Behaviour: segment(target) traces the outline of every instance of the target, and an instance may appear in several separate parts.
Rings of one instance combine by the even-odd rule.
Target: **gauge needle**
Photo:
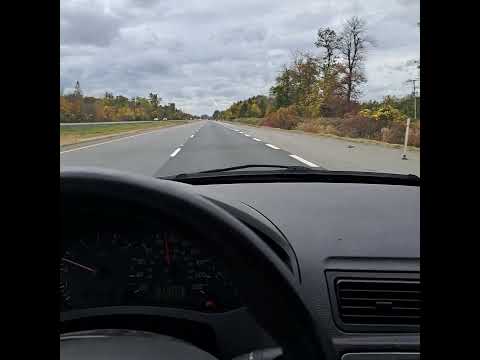
[[[164,243],[165,249],[165,260],[168,266],[170,265],[170,252],[169,248],[168,239],[165,239]]]
[[[87,266],[83,265],[71,260],[67,259],[63,257],[62,256],[62,260],[66,262],[79,267],[88,271],[95,273],[98,271],[94,269]]]

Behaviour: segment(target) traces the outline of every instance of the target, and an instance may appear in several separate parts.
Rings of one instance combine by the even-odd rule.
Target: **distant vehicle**
[[[152,120],[156,121],[160,120],[156,117]]]
[[[161,120],[165,120],[166,122],[167,118],[165,117]]]

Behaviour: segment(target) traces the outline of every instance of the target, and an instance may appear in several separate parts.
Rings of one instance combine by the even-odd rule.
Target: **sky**
[[[368,49],[365,67],[368,82],[362,88],[362,100],[379,99],[386,95],[404,95],[412,91],[406,80],[418,77],[417,68],[410,62],[420,58],[419,0],[241,0],[60,0],[60,87],[66,93],[70,92],[78,79],[85,95],[102,96],[107,91],[126,96],[148,96],[149,92],[159,93],[163,104],[173,102],[182,110],[195,115],[212,114],[215,109],[223,110],[236,101],[260,94],[267,95],[283,64],[289,64],[295,51],[306,51],[320,56],[322,51],[314,46],[318,29],[328,27],[340,32],[345,21],[352,16],[359,16],[366,21],[369,36],[375,40],[375,46]]]

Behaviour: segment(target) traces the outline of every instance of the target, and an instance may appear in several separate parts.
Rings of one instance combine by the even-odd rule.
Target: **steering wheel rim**
[[[223,258],[232,279],[236,284],[249,311],[259,324],[282,347],[285,358],[320,359],[334,359],[335,353],[326,332],[306,304],[301,295],[298,284],[287,267],[265,243],[247,226],[211,201],[195,192],[190,185],[111,170],[91,168],[63,168],[60,173],[61,195],[61,204],[72,196],[84,195],[115,199],[142,206],[177,219],[181,223],[200,234],[198,238],[203,240],[202,245],[207,247],[212,254]],[[228,238],[228,246],[224,245]]]

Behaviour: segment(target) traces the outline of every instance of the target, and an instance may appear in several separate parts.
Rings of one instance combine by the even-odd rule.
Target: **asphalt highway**
[[[333,170],[358,170],[419,174],[419,152],[409,154],[409,160],[401,160],[401,150],[376,145],[353,143],[346,141],[275,129],[257,128],[236,124],[202,120],[139,134],[61,148],[60,153],[60,166],[92,166],[109,168],[158,177],[249,164],[261,164],[299,166]]]

